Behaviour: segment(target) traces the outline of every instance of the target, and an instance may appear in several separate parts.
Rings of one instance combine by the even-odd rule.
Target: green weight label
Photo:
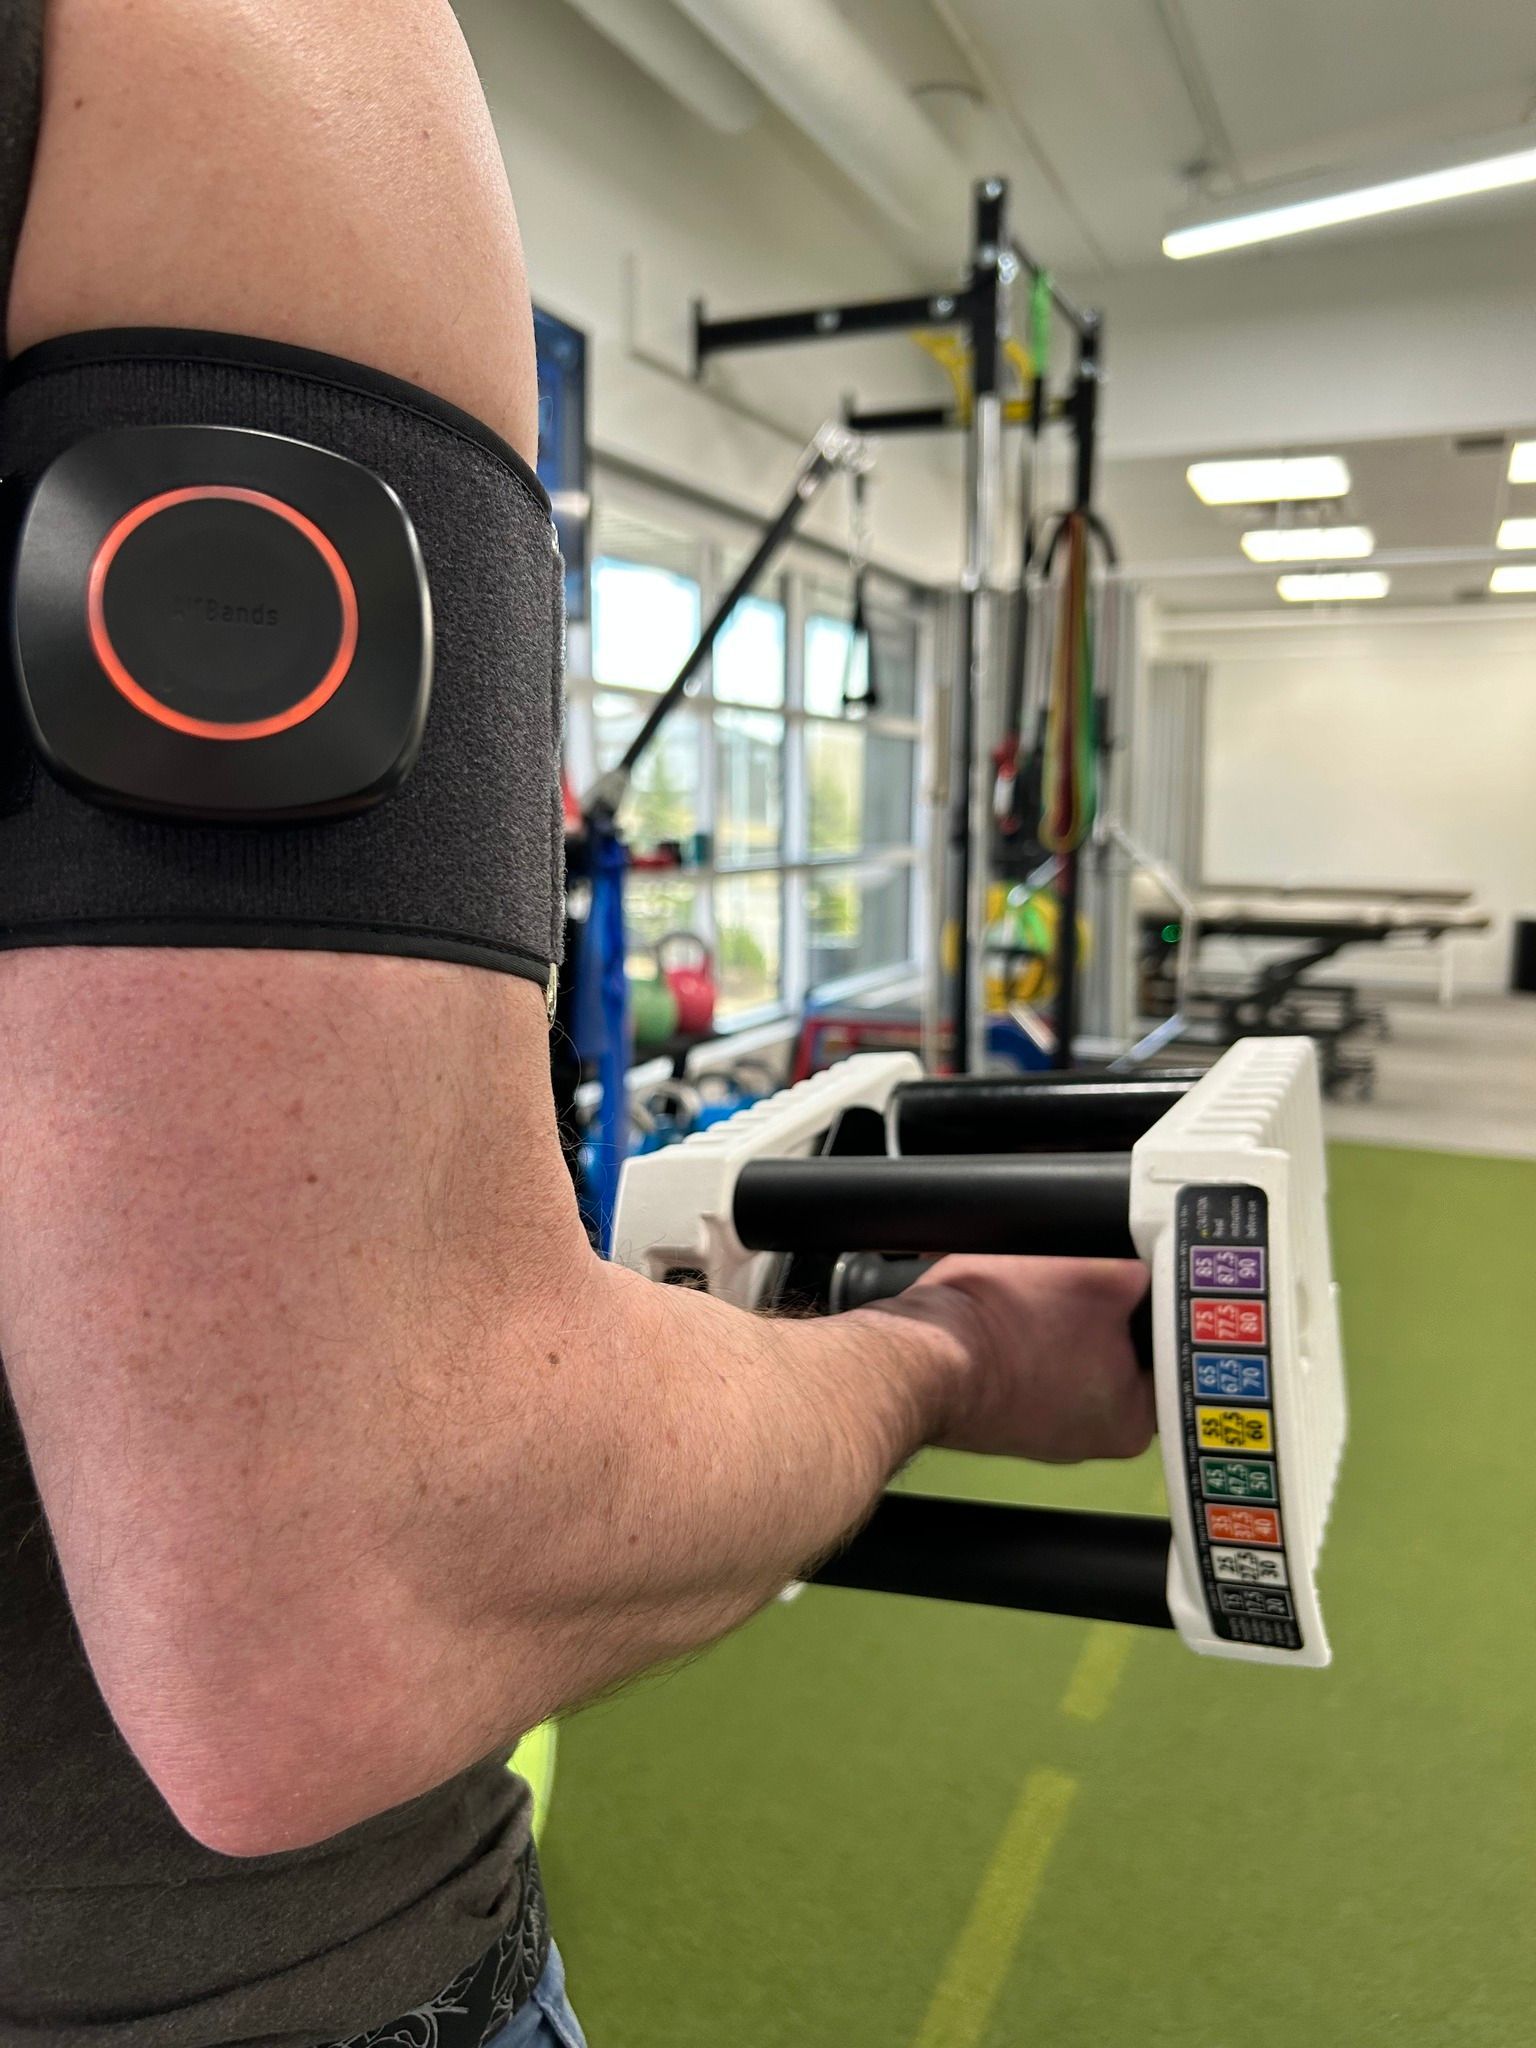
[[[1238,1502],[1276,1503],[1275,1467],[1255,1460],[1201,1458],[1202,1493],[1208,1499]]]

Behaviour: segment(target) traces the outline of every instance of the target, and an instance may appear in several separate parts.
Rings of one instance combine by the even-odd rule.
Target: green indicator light
[[[1182,928],[1177,921],[1163,925],[1161,936],[1165,943],[1174,944],[1178,942],[1181,936]]]

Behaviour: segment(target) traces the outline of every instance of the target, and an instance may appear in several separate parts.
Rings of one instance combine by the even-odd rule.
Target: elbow
[[[279,1715],[251,1725],[238,1700],[232,1698],[219,1729],[178,1727],[163,1723],[148,1731],[140,1718],[118,1714],[119,1727],[143,1770],[183,1831],[206,1849],[229,1858],[258,1858],[313,1846],[341,1834],[427,1788],[410,1780],[397,1755],[362,1756],[355,1740],[310,1726],[301,1734]]]
[[[424,1687],[415,1659],[382,1661],[366,1676],[338,1643],[314,1659],[269,1666],[256,1681],[231,1673],[228,1682],[193,1712],[178,1704],[175,1683],[119,1700],[103,1687],[124,1738],[181,1828],[204,1848],[231,1859],[259,1858],[314,1847],[429,1792],[503,1748],[509,1753],[518,1732],[544,1718],[550,1704],[520,1683],[475,1706],[440,1662],[435,1682]],[[332,1671],[353,1666],[347,1683],[332,1683]]]
[[[365,1813],[325,1812],[296,1806],[285,1812],[270,1803],[251,1798],[246,1789],[236,1786],[183,1785],[178,1782],[157,1786],[176,1821],[187,1835],[210,1851],[229,1859],[255,1859],[315,1846],[369,1817]],[[238,1762],[232,1759],[232,1769],[238,1770]]]
[[[253,1859],[312,1847],[342,1834],[445,1783],[475,1758],[403,1753],[399,1745],[367,1753],[353,1735],[314,1742],[298,1756],[289,1741],[264,1730],[244,1739],[226,1729],[221,1736],[217,1763],[140,1755],[141,1763],[180,1827],[204,1848],[231,1859]]]

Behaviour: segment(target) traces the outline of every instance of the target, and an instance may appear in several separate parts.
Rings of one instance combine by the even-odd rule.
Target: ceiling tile
[[[1396,139],[1399,146],[1482,130],[1521,118],[1536,84],[1536,43],[1529,0],[1458,0],[1457,6],[1404,5],[1404,0],[1284,0],[1284,5],[1235,5],[1232,0],[1179,0],[1239,155],[1252,175],[1263,158],[1292,157],[1319,143],[1309,159],[1316,169],[1359,157],[1351,138]]]

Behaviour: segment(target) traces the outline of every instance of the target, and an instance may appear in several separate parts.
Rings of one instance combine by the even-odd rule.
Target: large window
[[[719,1020],[728,1025],[798,1008],[809,996],[868,987],[910,971],[916,952],[922,876],[918,706],[927,627],[919,599],[891,585],[872,614],[874,703],[863,641],[851,633],[848,583],[803,556],[739,606],[689,694],[641,760],[620,818],[632,848],[641,855],[670,841],[682,851],[683,868],[632,871],[627,889],[631,960],[637,966],[667,932],[698,932],[715,955]],[[590,677],[573,664],[570,687],[572,742],[582,773],[614,765],[694,642],[702,620],[742,559],[740,537],[692,521],[599,506],[593,564]]]

